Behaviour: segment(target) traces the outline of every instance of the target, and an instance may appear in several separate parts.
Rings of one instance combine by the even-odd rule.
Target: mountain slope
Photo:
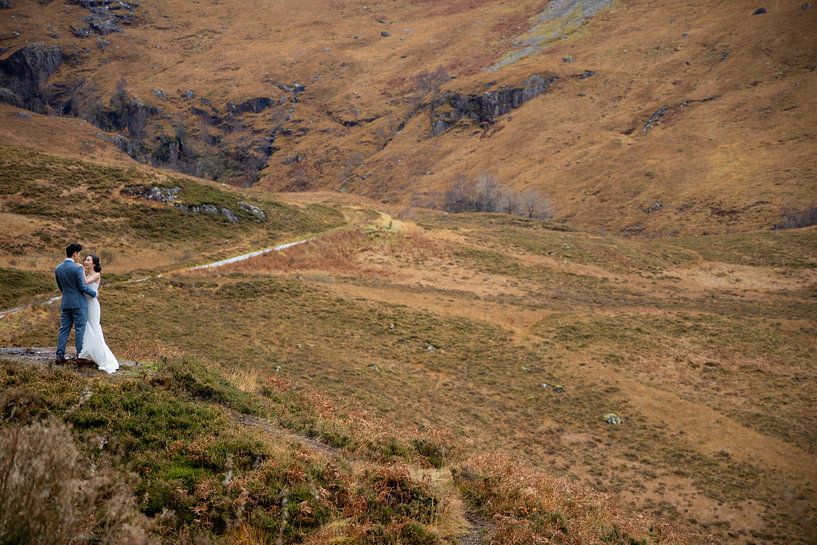
[[[133,24],[98,39],[74,37],[70,30],[88,13],[81,6],[22,4],[5,12],[2,27],[7,58],[26,42],[59,43],[65,59],[40,91],[46,110],[77,115],[128,138],[119,145],[141,160],[208,177],[272,189],[340,189],[398,202],[433,201],[458,177],[493,171],[504,184],[518,189],[536,187],[549,198],[556,219],[584,226],[628,233],[696,234],[772,227],[788,211],[813,207],[817,187],[812,163],[817,110],[814,88],[817,42],[813,32],[817,10],[784,0],[769,3],[764,14],[752,15],[757,6],[748,2],[589,1],[459,2],[278,2],[261,8],[248,0],[232,0],[199,8],[182,1],[142,4]],[[534,75],[557,78],[548,91],[501,115],[479,116],[454,112],[461,120],[435,137],[431,127],[452,101],[518,87]]]

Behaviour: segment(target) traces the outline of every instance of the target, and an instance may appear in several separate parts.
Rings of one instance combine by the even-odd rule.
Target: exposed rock
[[[165,101],[167,100],[167,96],[164,90],[160,88],[156,89],[154,89],[153,92],[154,96],[155,96],[161,100]]]
[[[238,218],[230,209],[226,208],[220,208],[219,213],[230,221],[231,223],[238,222]]]
[[[643,126],[642,131],[645,135],[664,118],[671,113],[676,114],[689,106],[696,104],[704,103],[716,100],[721,97],[718,94],[700,99],[685,100],[672,106],[663,106],[651,114],[651,115],[647,121]]]
[[[285,92],[290,93],[296,95],[300,94],[306,91],[307,87],[297,82],[293,83],[293,85],[289,85],[284,83],[276,83],[277,87]]]
[[[236,105],[233,102],[233,108],[232,112],[240,114],[249,112],[254,113],[258,113],[271,106],[274,102],[272,98],[266,97],[256,97],[244,101]]]
[[[141,139],[144,135],[144,129],[149,118],[158,113],[158,109],[154,106],[143,103],[140,99],[129,95],[125,89],[119,89],[112,98],[108,107],[99,109],[91,117],[91,122],[99,128],[108,131],[115,131],[126,130],[131,139]]]
[[[765,14],[767,13],[767,9],[764,7],[759,7],[752,12],[752,15],[758,15]]]
[[[667,113],[670,109],[666,106],[662,106],[652,114],[644,125],[642,129],[643,134],[647,134]]]
[[[149,186],[138,185],[134,186],[129,186],[123,189],[121,193],[126,196],[132,196],[163,203],[169,203],[176,200],[182,188],[178,186],[167,187],[159,186]]]
[[[574,61],[574,57],[571,55],[565,55],[562,59],[563,62],[566,63],[573,63]]]
[[[8,9],[14,7],[14,1],[12,0],[0,0],[0,9]]]
[[[807,10],[812,8],[813,6],[814,5],[810,2],[806,2],[801,5],[801,9],[803,10]]]
[[[237,216],[229,208],[220,208],[212,204],[191,205],[177,204],[176,208],[186,213],[201,214],[216,216],[222,216],[232,223],[239,221]]]
[[[116,32],[122,32],[120,25],[132,25],[136,23],[138,18],[134,10],[140,7],[140,2],[135,0],[130,2],[114,0],[68,0],[68,3],[78,5],[89,10],[91,14],[82,18],[88,28],[72,27],[72,33],[79,37],[87,37],[92,31],[104,36]]]
[[[106,35],[117,32],[121,32],[122,30],[118,24],[114,16],[107,14],[93,14],[82,18],[93,31],[101,35]]]
[[[577,77],[581,80],[587,79],[595,75],[595,72],[591,70],[586,70],[583,72]]]
[[[117,135],[110,136],[104,133],[97,133],[97,137],[104,141],[112,143],[121,151],[134,158],[139,158],[139,147],[135,145],[127,138],[121,135],[115,134]]]
[[[182,98],[186,100],[190,100],[194,98],[195,94],[193,90],[188,89],[183,92],[181,96],[182,96]]]
[[[659,201],[657,201],[645,209],[645,212],[649,214],[656,212],[662,209],[662,203]]]
[[[0,87],[0,103],[5,103],[17,107],[22,107],[23,103],[19,96],[11,90],[4,87]]]
[[[246,212],[252,215],[258,220],[264,222],[267,218],[266,213],[260,208],[247,202],[239,202],[239,207]]]
[[[381,37],[390,37],[391,35],[391,33],[385,30],[380,32]]]
[[[96,47],[101,50],[103,50],[112,45],[111,41],[101,37],[96,38]]]
[[[45,111],[47,100],[45,94],[44,87],[49,77],[56,71],[63,59],[63,53],[58,45],[47,46],[42,43],[31,43],[22,47],[0,62],[0,87],[5,87],[18,97],[20,106],[41,113]]]
[[[70,32],[75,36],[79,38],[86,38],[90,37],[93,33],[91,29],[87,27],[78,27],[71,25],[69,28]]]
[[[293,164],[295,163],[299,163],[303,161],[303,156],[299,154],[297,154],[284,158],[281,162],[282,164],[287,165]]]
[[[608,413],[603,416],[603,420],[608,424],[613,425],[619,425],[623,422],[620,416],[615,413]]]
[[[435,136],[443,133],[463,118],[468,118],[479,124],[490,124],[498,117],[505,114],[532,99],[548,91],[552,83],[557,80],[557,76],[546,76],[537,74],[526,79],[520,87],[504,88],[491,92],[486,92],[481,95],[463,95],[448,93],[431,104],[431,116],[432,132]]]

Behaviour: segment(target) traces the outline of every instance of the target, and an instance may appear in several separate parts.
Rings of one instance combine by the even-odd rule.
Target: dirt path
[[[188,267],[153,275],[111,283],[112,284],[118,284],[137,283],[144,282],[153,278],[159,278],[165,275],[181,272],[200,270],[204,269],[208,270],[239,262],[272,252],[285,250],[294,246],[308,242],[315,239],[318,235],[315,236],[281,244],[275,246],[208,263],[192,267]],[[0,311],[0,319],[4,318],[9,315],[37,305],[50,305],[61,300],[61,296],[54,296],[40,303],[33,303],[12,308]]]

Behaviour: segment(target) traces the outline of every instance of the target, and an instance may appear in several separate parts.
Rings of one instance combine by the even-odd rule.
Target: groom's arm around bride
[[[62,293],[61,312],[61,324],[58,336],[56,355],[56,363],[62,363],[65,359],[65,349],[70,331],[73,326],[75,332],[77,354],[81,353],[83,335],[86,321],[87,306],[83,293],[94,298],[98,293],[86,284],[82,267],[76,261],[82,248],[79,244],[71,244],[66,249],[66,259],[55,270],[55,275],[57,286]]]

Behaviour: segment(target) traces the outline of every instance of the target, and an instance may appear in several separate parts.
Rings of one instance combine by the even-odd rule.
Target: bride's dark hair
[[[90,255],[94,264],[94,271],[98,273],[100,273],[102,269],[101,266],[101,262],[99,258],[95,255]]]

